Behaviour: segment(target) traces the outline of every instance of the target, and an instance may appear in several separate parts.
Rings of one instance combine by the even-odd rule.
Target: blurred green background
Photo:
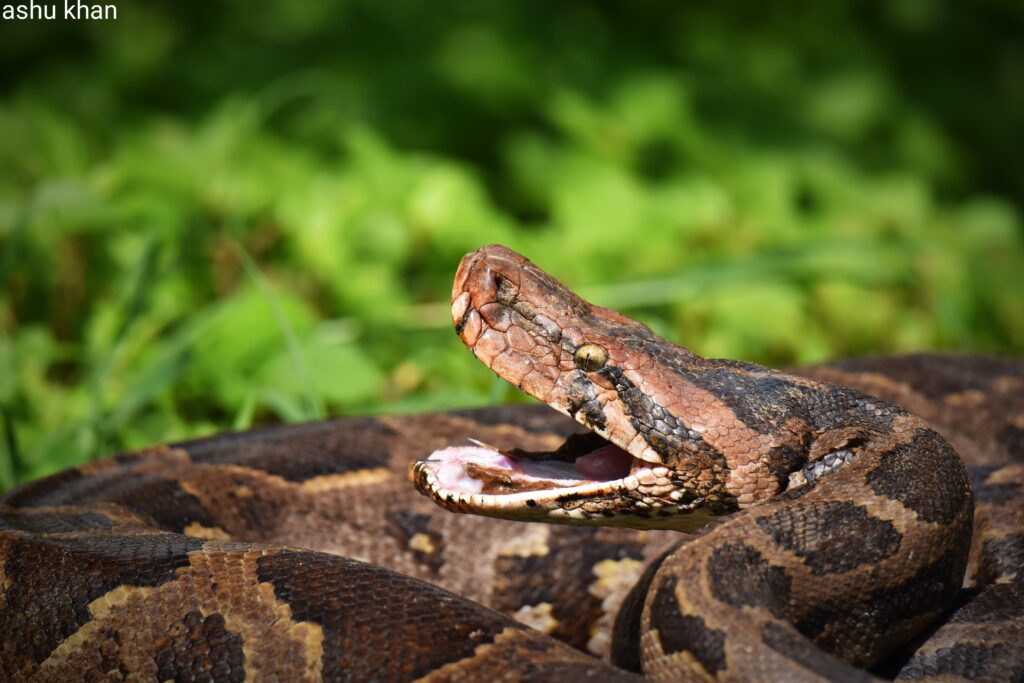
[[[494,1],[174,2],[120,3],[116,23],[0,23],[0,281],[0,489],[114,451],[254,424],[366,412],[433,410],[514,400],[516,394],[473,359],[453,334],[446,306],[459,257],[485,242],[506,242],[598,303],[623,309],[699,353],[782,365],[848,355],[946,348],[1018,354],[1024,346],[1024,170],[1021,128],[1024,117],[1024,5],[1013,0],[954,4],[925,0],[801,4]]]

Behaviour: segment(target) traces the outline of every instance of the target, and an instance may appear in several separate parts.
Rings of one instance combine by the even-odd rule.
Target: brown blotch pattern
[[[112,529],[115,523],[105,515],[95,512],[66,510],[61,512],[28,510],[8,511],[0,509],[0,529],[5,528],[40,534],[72,533],[87,529],[107,530]]]
[[[258,581],[270,583],[277,598],[290,606],[294,620],[318,623],[324,630],[323,676],[324,680],[372,680],[384,670],[397,679],[412,680],[465,660],[472,660],[480,647],[494,646],[501,634],[521,630],[520,646],[529,641],[528,650],[551,652],[585,671],[586,658],[539,636],[489,610],[447,592],[375,566],[324,554],[285,551],[258,559]],[[511,671],[529,669],[532,663],[528,660],[505,662]],[[599,666],[596,660],[591,664],[601,672],[614,678],[614,672]],[[524,674],[511,680],[531,680]]]
[[[494,608],[507,613],[515,613],[519,608],[546,603],[552,605],[552,615],[557,622],[550,634],[582,650],[586,649],[592,630],[603,614],[602,601],[589,590],[589,583],[594,580],[594,567],[604,560],[643,559],[644,543],[631,532],[590,527],[573,529],[558,529],[548,535],[544,548],[529,554],[503,554],[496,557],[494,572],[496,578],[493,593],[492,604]]]
[[[990,585],[965,603],[909,658],[899,671],[897,680],[944,680],[965,678],[989,681],[1024,681],[1024,661],[1020,647],[1024,639],[1024,583]]]
[[[1005,583],[1024,579],[1024,533],[1021,533],[985,541],[982,547],[981,556],[977,576],[977,584],[982,585],[997,582]]]
[[[683,614],[675,594],[676,578],[670,577],[656,587],[656,591],[650,607],[650,627],[657,630],[662,651],[668,655],[685,651],[689,651],[709,675],[714,675],[727,667],[725,648],[725,633],[717,629],[709,628],[702,617]]]
[[[797,504],[756,520],[758,526],[772,537],[776,543],[800,556],[815,575],[831,574],[849,571],[865,564],[875,563],[891,556],[899,550],[902,536],[891,522],[871,516],[865,507],[848,502],[825,501],[813,505]]]
[[[921,521],[945,524],[952,523],[962,512],[964,505],[971,504],[970,485],[965,469],[954,451],[940,435],[932,430],[921,430],[916,434],[911,443],[899,446],[882,455],[879,466],[867,476],[867,481],[876,494],[896,499],[915,512]]]
[[[11,582],[3,591],[3,603],[0,607],[0,633],[21,635],[20,641],[5,637],[0,644],[0,659],[5,662],[18,661],[38,665],[48,658],[58,645],[92,619],[89,607],[91,602],[118,586],[152,587],[175,580],[177,569],[188,565],[187,553],[202,546],[201,541],[171,534],[137,536],[85,536],[80,539],[41,540],[9,538],[2,550],[5,558],[4,571],[8,577],[31,576],[32,580]]]
[[[914,680],[931,677],[950,676],[969,680],[1012,681],[1024,681],[1024,663],[1020,662],[1013,646],[1000,643],[990,645],[964,644],[955,645],[932,653],[922,653],[914,656],[899,673],[898,680]]]
[[[395,437],[394,430],[383,422],[369,418],[355,418],[345,429],[326,430],[321,423],[294,425],[273,430],[263,430],[262,438],[252,438],[252,433],[219,435],[187,443],[187,447],[193,462],[209,464],[233,463],[233,455],[241,447],[246,448],[245,464],[249,467],[298,483],[323,475],[337,474],[388,466],[391,453],[373,446]]]
[[[246,677],[242,636],[226,630],[224,617],[219,614],[202,615],[198,610],[187,613],[182,621],[175,625],[155,643],[156,649],[154,656],[158,680],[194,681],[211,680],[241,683]]]
[[[431,515],[396,510],[386,513],[387,526],[386,531],[398,541],[401,547],[405,548],[415,557],[416,561],[429,568],[432,572],[437,573],[445,561],[444,552],[445,545],[442,535],[430,528]]]
[[[876,661],[899,645],[895,638],[884,642],[878,642],[877,633],[899,633],[900,624],[913,624],[915,619],[928,616],[937,616],[952,604],[959,591],[960,578],[963,572],[963,555],[956,557],[944,557],[920,569],[911,577],[894,585],[872,591],[854,614],[843,606],[825,599],[809,607],[795,623],[798,630],[824,648],[853,663]]]
[[[542,408],[327,422],[217,437],[108,459],[27,486],[5,498],[0,519],[0,677],[86,675],[167,678],[301,677],[455,680],[628,680],[632,679],[478,605],[404,575],[338,556],[272,546],[185,538],[165,531],[220,528],[289,544],[296,536],[363,557],[385,544],[408,570],[481,591],[484,579],[510,607],[551,601],[557,621],[590,628],[598,600],[578,585],[606,546],[628,559],[644,557],[643,542],[611,544],[595,530],[518,555],[467,567],[447,561],[447,550],[470,534],[492,549],[495,535],[518,533],[488,521],[431,517],[425,500],[401,493],[387,473],[474,428],[503,440],[543,441],[568,431],[567,422]],[[906,444],[907,413],[862,393],[783,375],[740,361],[708,361],[658,338],[640,323],[584,302],[517,254],[491,246],[464,260],[455,285],[459,334],[492,369],[545,400],[559,376],[577,372],[559,359],[591,336],[608,345],[610,363],[564,402],[590,425],[607,419],[607,431],[658,451],[665,461],[692,459],[716,488],[728,473],[729,499],[707,500],[718,509],[756,503],[779,489],[822,430],[874,433],[890,444],[862,468],[846,468],[776,502],[790,509],[716,528],[684,549],[690,565],[667,562],[650,598],[649,621],[665,654],[687,653],[708,673],[741,672],[779,658],[825,677],[855,680],[862,675],[829,658],[782,622],[852,662],[872,664],[894,643],[907,641],[955,601],[966,558],[971,491],[955,453],[937,433],[922,429]],[[940,369],[913,359],[889,371],[869,360],[857,367],[879,370],[864,385],[943,425],[940,430],[965,454],[995,465],[1022,456],[1021,363],[955,359]],[[961,673],[1020,679],[1021,585],[996,583],[955,613],[908,663],[908,677]],[[997,508],[1019,499],[1018,481],[1003,468],[979,477],[979,503],[999,521],[979,534],[981,574],[1003,581],[1021,556],[1021,532]],[[615,390],[627,408],[600,406],[596,395]],[[342,525],[348,538],[330,539],[333,529],[309,531],[324,520]],[[870,377],[847,364],[831,377]],[[813,575],[831,575],[808,591],[799,583]],[[565,573],[565,557],[577,557],[583,566]],[[733,643],[738,632],[759,634],[752,642]],[[841,547],[859,543],[859,563]],[[689,657],[666,658],[668,670]],[[881,571],[855,574],[867,562]],[[559,612],[567,597],[577,612]],[[860,588],[853,606],[847,584]]]
[[[735,607],[751,606],[764,608],[774,615],[780,617],[784,615],[784,607],[789,599],[792,580],[783,567],[773,566],[755,548],[739,543],[726,543],[713,550],[707,562],[707,574],[711,593],[715,599]]]
[[[207,527],[213,527],[218,525],[215,514],[199,498],[183,489],[179,480],[170,478],[146,476],[139,473],[130,480],[120,482],[119,490],[108,495],[113,502],[151,517],[159,529],[180,533],[190,524],[196,522]]]
[[[765,645],[792,661],[796,664],[821,676],[826,680],[842,681],[846,683],[870,683],[876,680],[869,674],[829,655],[806,639],[792,632],[783,625],[773,622],[768,622],[762,626],[761,636]]]

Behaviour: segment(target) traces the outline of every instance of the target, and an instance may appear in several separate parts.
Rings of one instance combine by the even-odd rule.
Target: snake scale
[[[852,360],[782,373],[744,362],[705,359],[659,338],[639,322],[584,301],[517,253],[494,244],[464,257],[456,276],[451,309],[459,336],[492,371],[548,405],[493,408],[423,415],[351,418],[226,434],[120,455],[27,484],[0,499],[0,679],[21,681],[222,680],[624,681],[653,680],[873,680],[876,675],[911,680],[1024,680],[1024,363],[1017,359],[930,355]]]

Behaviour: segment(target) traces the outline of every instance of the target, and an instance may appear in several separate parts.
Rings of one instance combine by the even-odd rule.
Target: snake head
[[[552,453],[497,452],[474,445],[447,448],[412,466],[414,486],[443,506],[457,511],[521,519],[692,530],[710,517],[761,502],[792,486],[807,485],[851,462],[854,451],[832,456],[829,435],[840,434],[852,424],[889,433],[899,409],[852,390],[738,361],[707,359],[657,336],[648,327],[618,312],[589,303],[515,251],[492,244],[462,258],[452,291],[452,316],[456,331],[469,349],[497,375],[589,429],[594,434],[589,450],[563,447]]]
[[[665,369],[694,365],[704,360],[687,350],[661,339],[646,326],[619,313],[587,302],[515,251],[492,244],[464,257],[457,271],[452,292],[452,317],[456,330],[467,347],[494,372],[528,394],[576,420],[594,433],[589,449],[562,448],[554,453],[500,453],[477,446],[456,446],[438,452],[412,466],[411,478],[419,490],[451,510],[504,517],[642,527],[695,528],[706,521],[707,511],[732,505],[730,495],[720,495],[727,463],[707,445],[698,430],[717,428],[716,422],[699,416],[686,425],[677,417],[686,391],[682,378]]]

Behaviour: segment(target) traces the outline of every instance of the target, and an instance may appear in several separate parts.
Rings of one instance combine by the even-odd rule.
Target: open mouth
[[[639,459],[594,432],[572,434],[556,451],[532,452],[517,449],[501,450],[471,439],[473,445],[449,447],[431,454],[427,460],[419,462],[436,492],[444,496],[466,494],[474,497],[507,496],[530,492],[550,492],[562,495],[593,490],[595,483],[606,489],[629,477],[654,473],[652,464]]]
[[[452,511],[519,520],[532,519],[558,523],[669,529],[691,532],[709,522],[711,513],[704,507],[705,499],[681,485],[677,474],[661,463],[653,463],[637,458],[594,432],[573,434],[555,451],[529,452],[516,449],[505,451],[477,442],[467,446],[452,446],[432,453],[429,458],[411,464],[410,476],[416,488],[439,505]]]

